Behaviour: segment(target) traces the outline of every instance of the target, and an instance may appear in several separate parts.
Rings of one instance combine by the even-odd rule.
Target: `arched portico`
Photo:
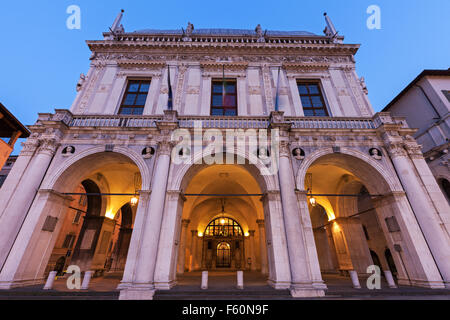
[[[58,167],[56,162],[48,172],[34,200],[0,275],[0,284],[5,288],[43,282],[49,269],[47,265],[54,249],[65,250],[67,257],[80,267],[82,271],[93,270],[99,275],[104,273],[115,240],[117,211],[130,201],[131,196],[122,195],[117,197],[116,194],[132,194],[141,189],[141,180],[148,182],[148,178],[142,179],[139,168],[129,155],[133,157],[131,151],[109,152],[100,152],[99,147],[85,151],[63,162]],[[87,208],[81,221],[83,227],[76,229],[79,234],[75,234],[76,244],[72,241],[64,241],[68,234],[73,233],[74,217],[78,213],[72,201],[81,197],[83,192],[87,192]],[[71,248],[60,247],[59,242],[70,243]],[[80,195],[78,190],[84,190]],[[143,165],[141,160],[138,165]]]
[[[225,200],[225,206],[226,216],[234,219],[240,223],[244,232],[244,252],[238,251],[244,255],[245,264],[241,264],[240,269],[246,269],[249,257],[252,265],[251,270],[257,270],[268,275],[269,281],[274,286],[280,288],[288,288],[290,280],[289,263],[286,250],[283,230],[284,226],[279,214],[280,206],[277,199],[267,196],[261,197],[262,194],[267,194],[267,184],[273,188],[277,186],[276,176],[261,176],[261,170],[255,165],[251,164],[243,158],[241,164],[229,165],[184,164],[171,166],[168,188],[180,188],[175,191],[169,191],[173,201],[177,202],[176,239],[178,246],[170,258],[171,264],[159,270],[172,270],[171,274],[165,274],[166,280],[160,282],[159,289],[167,289],[175,284],[176,270],[180,273],[207,268],[202,264],[204,244],[203,237],[207,225],[216,217],[221,216],[221,201]],[[244,195],[231,197],[211,196],[205,196],[209,194],[224,195]],[[162,263],[163,251],[159,251],[157,264]],[[162,272],[155,275],[155,279],[163,280]],[[279,246],[277,254],[273,254],[273,246]],[[272,218],[276,227],[274,229],[270,223]],[[270,213],[269,205],[275,206]],[[184,194],[197,195],[184,197]],[[166,198],[166,205],[170,199]],[[165,229],[165,220],[162,227]]]
[[[355,270],[360,274],[365,274],[368,266],[374,264],[373,256],[384,257],[379,261],[385,271],[391,269],[384,253],[388,249],[395,263],[399,283],[439,288],[443,286],[442,279],[434,263],[433,258],[403,189],[388,159],[376,160],[359,151],[348,148],[341,148],[339,152],[335,152],[325,147],[309,154],[300,165],[296,179],[297,187],[306,189],[306,174],[312,175],[313,186],[309,193],[324,195],[316,197],[317,208],[308,207],[312,215],[325,215],[328,221],[312,216],[314,234],[316,241],[322,241],[316,244],[319,252],[327,250],[328,260],[320,257],[322,272],[329,271],[331,266],[337,272]],[[322,208],[323,213],[319,213],[317,207]]]

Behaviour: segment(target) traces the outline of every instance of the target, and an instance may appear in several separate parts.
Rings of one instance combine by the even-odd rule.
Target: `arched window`
[[[441,179],[438,181],[441,188],[444,194],[447,198],[448,201],[450,201],[450,184],[448,180],[444,179]]]
[[[210,222],[205,231],[204,236],[218,236],[227,237],[242,236],[243,232],[241,226],[233,219],[225,217],[221,217],[223,218],[218,218]]]

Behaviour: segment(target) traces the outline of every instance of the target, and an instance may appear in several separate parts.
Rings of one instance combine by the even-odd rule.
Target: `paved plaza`
[[[325,298],[310,298],[304,299],[291,297],[288,290],[275,290],[266,284],[265,278],[256,272],[244,272],[244,290],[236,289],[236,274],[232,272],[216,272],[210,274],[207,291],[200,289],[201,279],[201,272],[191,272],[178,277],[178,285],[168,291],[157,291],[154,297],[155,300],[338,300],[342,299],[349,300],[450,300],[450,289],[432,289],[404,286],[394,289],[388,287],[386,281],[382,280],[380,290],[370,290],[366,288],[364,279],[360,279],[362,289],[353,289],[350,278],[337,275],[322,275],[328,287]],[[67,279],[63,278],[56,279],[52,290],[44,290],[42,285],[0,291],[0,300],[117,300],[120,292],[116,289],[120,281],[120,277],[99,277],[91,280],[89,290],[69,290],[66,285]]]

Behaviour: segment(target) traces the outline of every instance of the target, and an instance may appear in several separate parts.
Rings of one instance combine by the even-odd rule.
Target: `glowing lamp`
[[[226,222],[224,218],[223,217],[220,221],[220,224],[224,225]]]
[[[105,217],[106,217],[111,220],[114,220],[115,216],[112,211],[111,209],[107,211],[105,215]]]
[[[198,237],[203,237],[203,233],[202,232],[198,232]]]
[[[244,237],[249,237],[250,234],[247,232],[246,231],[244,235],[246,236]]]
[[[138,202],[138,198],[135,196],[131,198],[131,202],[130,200],[132,206],[136,206]]]
[[[311,197],[309,201],[310,201],[311,206],[315,207],[316,205],[316,199],[313,197]]]

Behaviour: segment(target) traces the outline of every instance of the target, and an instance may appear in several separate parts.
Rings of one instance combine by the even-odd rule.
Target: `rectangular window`
[[[142,115],[149,90],[150,86],[150,80],[130,80],[127,85],[126,91],[124,95],[119,114],[124,115]]]
[[[82,216],[82,212],[81,211],[77,211],[75,215],[73,220],[73,224],[79,224],[81,216]]]
[[[58,221],[58,218],[51,216],[47,216],[45,221],[44,222],[44,226],[43,224],[42,231],[54,232],[56,225]]]
[[[87,198],[87,196],[85,195],[81,195],[79,199],[79,204],[83,206],[86,206]]]
[[[212,83],[211,108],[211,115],[216,116],[237,116],[237,92],[236,81],[232,79],[226,79],[222,80],[213,80]]]
[[[72,249],[73,245],[74,245],[75,235],[73,234],[70,234],[66,235],[62,248]]]
[[[301,101],[302,103],[304,114],[306,116],[329,116],[324,100],[319,83],[310,81],[311,82],[299,82],[297,83]]]
[[[7,176],[5,175],[0,175],[0,187],[1,187],[6,179]]]
[[[442,92],[449,102],[450,102],[450,90],[442,90]]]

